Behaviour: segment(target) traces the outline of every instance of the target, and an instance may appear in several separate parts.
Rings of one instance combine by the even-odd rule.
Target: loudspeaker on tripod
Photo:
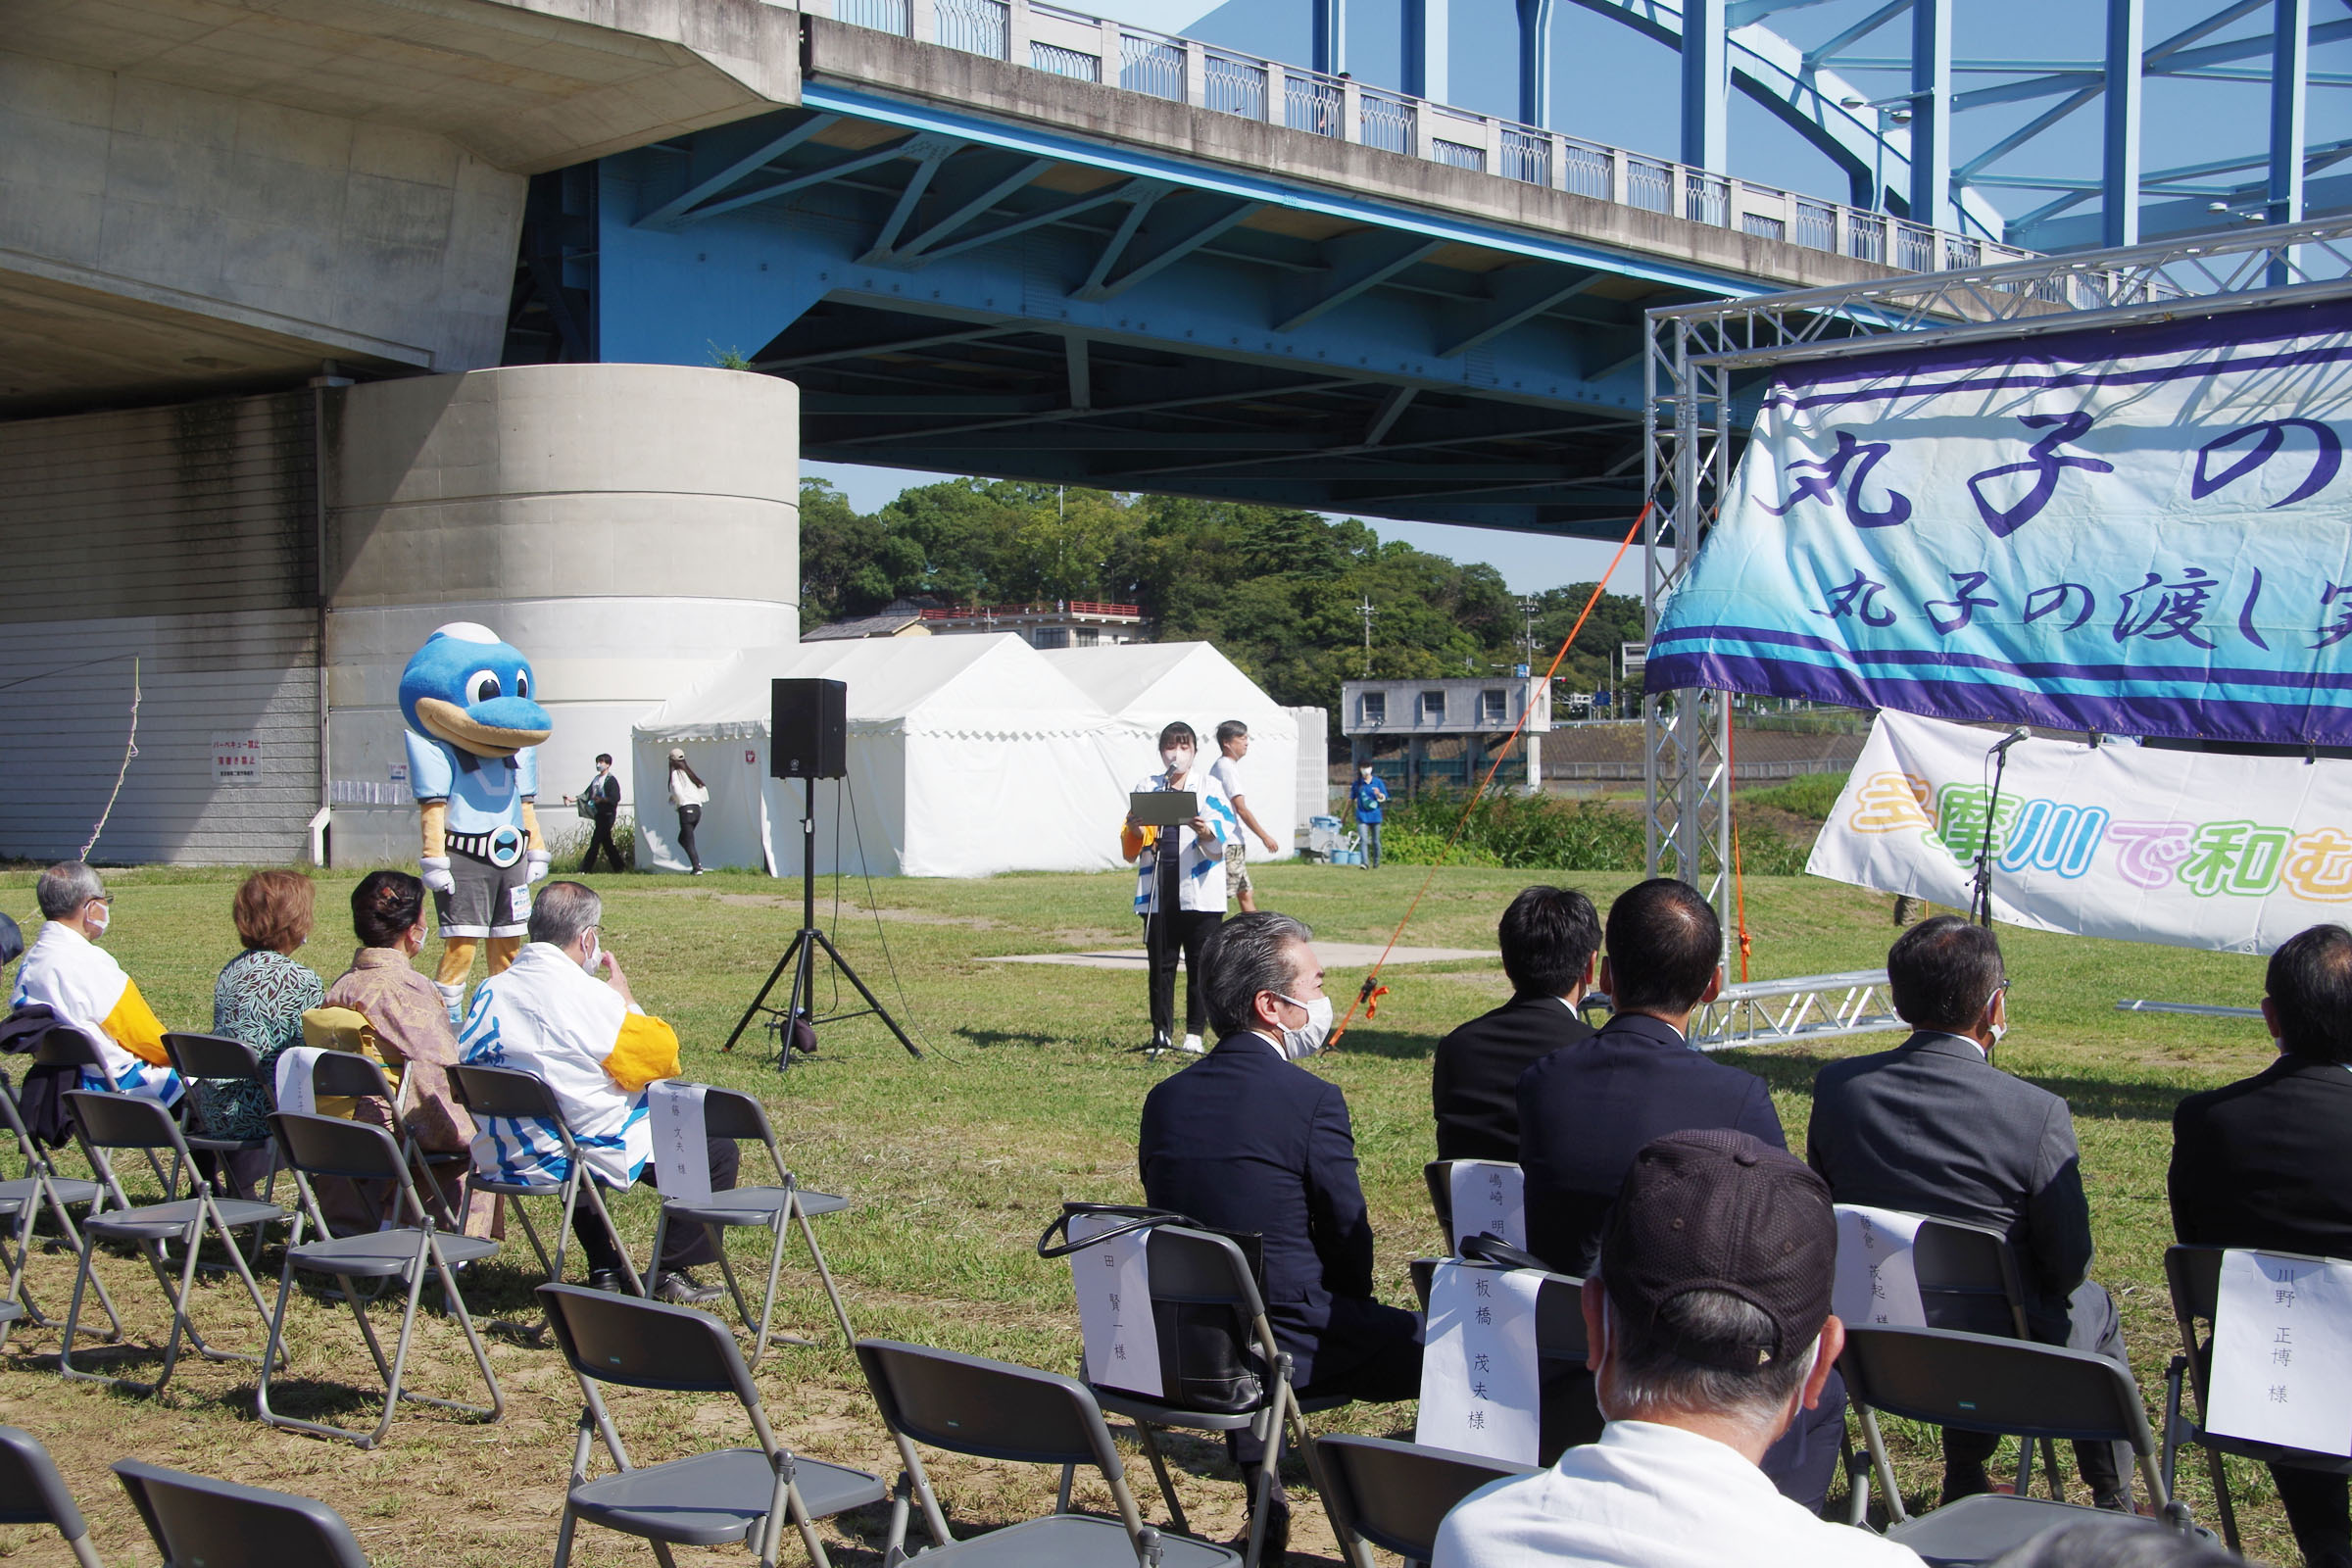
[[[820,678],[774,678],[771,687],[770,773],[777,779],[842,778],[846,776],[846,682]]]

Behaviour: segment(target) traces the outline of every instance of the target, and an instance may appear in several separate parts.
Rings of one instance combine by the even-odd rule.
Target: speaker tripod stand
[[[814,921],[813,855],[815,842],[813,779],[804,779],[803,833],[803,923],[722,1048],[728,1054],[759,1015],[765,1012],[779,1035],[777,1065],[789,1068],[793,1047],[794,1019],[806,1017],[810,1027],[871,1014],[878,1017],[909,1054],[920,1060],[924,1055]],[[820,950],[867,1005],[819,1018],[814,1011],[815,963]],[[771,1005],[768,999],[789,968],[793,973],[790,992],[782,1007]]]

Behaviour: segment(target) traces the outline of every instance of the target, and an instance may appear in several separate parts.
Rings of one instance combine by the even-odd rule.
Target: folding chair
[[[106,1192],[98,1182],[62,1178],[24,1119],[14,1085],[5,1071],[0,1071],[0,1118],[17,1141],[27,1169],[24,1178],[0,1182],[0,1219],[15,1219],[13,1255],[0,1244],[0,1261],[8,1270],[9,1286],[4,1305],[22,1307],[22,1315],[42,1328],[53,1322],[34,1303],[24,1280],[34,1225],[44,1210],[54,1219],[66,1244],[78,1253],[82,1242],[69,1209],[83,1205],[96,1212],[103,1203]],[[122,1340],[122,1323],[102,1283],[97,1285],[98,1299],[110,1322],[109,1344]],[[5,1326],[15,1315],[0,1315],[0,1342],[5,1340]]]
[[[1374,1437],[1335,1435],[1315,1439],[1330,1491],[1327,1499],[1344,1550],[1359,1541],[1402,1556],[1409,1568],[1430,1562],[1439,1529],[1446,1515],[1468,1494],[1493,1482],[1536,1471],[1534,1467]]]
[[[217,1199],[199,1183],[195,1197],[92,1213],[83,1223],[76,1279],[68,1313],[58,1370],[68,1378],[105,1383],[145,1395],[160,1393],[176,1367],[182,1332],[202,1356],[215,1360],[252,1360],[250,1355],[214,1349],[204,1342],[188,1311],[202,1242],[207,1234],[219,1237],[262,1320],[270,1315],[233,1233],[289,1218],[285,1209],[262,1201]],[[152,1385],[79,1370],[70,1362],[85,1287],[94,1277],[94,1249],[100,1240],[128,1243],[139,1249],[172,1305],[172,1322],[160,1374]],[[189,1152],[172,1115],[151,1099],[77,1090],[63,1095],[81,1151],[110,1190],[120,1192],[105,1151],[136,1149],[152,1157],[157,1150],[167,1150],[184,1166]],[[158,1246],[176,1241],[185,1254],[175,1290]]]
[[[1162,1307],[1224,1308],[1236,1348],[1254,1362],[1259,1389],[1256,1402],[1241,1411],[1210,1410],[1091,1383],[1087,1385],[1102,1410],[1133,1421],[1177,1533],[1190,1532],[1155,1435],[1158,1428],[1227,1433],[1249,1430],[1263,1444],[1263,1458],[1250,1478],[1250,1525],[1244,1568],[1258,1568],[1268,1502],[1276,1487],[1282,1436],[1293,1433],[1319,1495],[1325,1494],[1317,1457],[1308,1440],[1303,1407],[1292,1384],[1292,1359],[1275,1342],[1253,1267],[1234,1238],[1182,1224],[1162,1222],[1152,1226],[1147,1257],[1154,1317]],[[1094,1243],[1049,1248],[1049,1242],[1076,1213],[1101,1212],[1145,1216],[1149,1211],[1107,1205],[1064,1204],[1064,1213],[1040,1239],[1040,1255],[1060,1256]],[[1209,1331],[1197,1311],[1187,1336]],[[1313,1402],[1316,1410],[1335,1408],[1348,1401],[1335,1398]],[[1064,1505],[1070,1478],[1065,1472],[1063,1488]]]
[[[259,1383],[258,1413],[270,1425],[350,1440],[363,1449],[374,1446],[389,1429],[401,1398],[496,1420],[503,1416],[503,1396],[451,1266],[490,1256],[499,1250],[495,1240],[439,1234],[418,1196],[402,1153],[383,1130],[368,1124],[300,1113],[276,1112],[270,1120],[284,1164],[293,1170],[299,1196],[322,1241],[288,1245]],[[336,1277],[385,1387],[384,1408],[371,1432],[280,1415],[270,1404],[271,1366],[281,1359],[284,1318],[296,1271]],[[488,1407],[406,1392],[400,1387],[427,1272],[440,1282],[445,1307],[464,1330],[492,1401]],[[331,1238],[309,1181],[316,1176],[393,1183],[410,1224],[341,1239]],[[355,1282],[362,1278],[406,1284],[408,1295],[394,1352],[388,1364]]]
[[[1071,1378],[983,1358],[889,1341],[865,1340],[857,1345],[858,1359],[905,1466],[895,1488],[884,1560],[893,1565],[909,1560],[905,1548],[911,1495],[935,1544],[919,1556],[927,1568],[1233,1568],[1244,1560],[1228,1549],[1182,1535],[1167,1535],[1141,1521],[1102,1408],[1086,1386]],[[998,1460],[1059,1466],[1095,1465],[1109,1484],[1117,1519],[1067,1512],[1066,1483],[1054,1512],[959,1543],[954,1538],[915,1449],[915,1444]]]
[[[97,1077],[108,1094],[123,1093],[96,1042],[85,1032],[70,1024],[58,1024],[49,1029],[35,1046],[31,1058],[34,1065],[77,1068],[84,1077]],[[176,1192],[178,1165],[168,1175],[152,1149],[146,1152],[147,1161],[168,1199]],[[107,1187],[109,1196],[118,1206],[127,1206],[127,1200],[110,1171],[102,1173],[93,1165],[93,1175]]]
[[[2210,1336],[2218,1296],[2224,1248],[2177,1245],[2166,1250],[2165,1269],[2181,1347],[2169,1365],[2160,1471],[2167,1486],[2172,1485],[2179,1448],[2185,1443],[2204,1447],[2224,1538],[2232,1552],[2242,1549],[2223,1456],[2233,1454],[2271,1464],[2333,1475],[2352,1476],[2352,1458],[2214,1434],[2203,1425],[2211,1398],[2209,1352],[2198,1336]],[[2197,1419],[2191,1422],[2181,1408],[2184,1378],[2193,1396]]]
[[[213,1479],[125,1458],[113,1466],[166,1563],[199,1568],[283,1568],[292,1563],[308,1568],[368,1568],[368,1560],[345,1520],[326,1504],[308,1497]]]
[[[773,1568],[788,1519],[817,1568],[829,1562],[813,1521],[885,1499],[890,1491],[877,1475],[795,1455],[778,1442],[768,1422],[760,1394],[730,1331],[716,1318],[700,1310],[553,1283],[537,1290],[584,1396],[569,1484],[555,1555],[555,1568],[566,1568],[578,1521],[647,1540],[665,1568],[671,1544],[711,1545],[741,1543],[756,1551],[762,1568]],[[760,1446],[719,1449],[642,1468],[633,1467],[600,1393],[600,1383],[670,1393],[732,1394],[748,1415]],[[591,1480],[592,1436],[601,1437],[618,1473]]]
[[[1915,1518],[1906,1512],[1875,1416],[1881,1411],[1936,1425],[1987,1433],[2014,1434],[2029,1442],[2046,1438],[2130,1444],[2153,1499],[2179,1530],[2190,1529],[2186,1507],[2174,1503],[2160,1470],[2140,1393],[2129,1369],[2098,1354],[2012,1339],[1935,1329],[1851,1327],[1840,1365],[1891,1520],[1886,1536],[1910,1547],[1933,1565],[1988,1561],[2051,1529],[2075,1523],[2131,1525],[2135,1516],[2059,1501],[1991,1494],[1969,1496]]]
[[[1553,1464],[1567,1448],[1597,1441],[1606,1422],[1598,1410],[1592,1378],[1587,1373],[1588,1344],[1582,1310],[1583,1279],[1546,1271],[1538,1295],[1536,1318],[1537,1357],[1544,1382],[1539,1465]],[[1474,1237],[1465,1250],[1472,1256],[1520,1268],[1538,1265],[1533,1255]],[[1419,1302],[1426,1312],[1437,1265],[1446,1259],[1426,1257],[1411,1259],[1408,1268]]]
[[[409,1169],[427,1178],[419,1194],[428,1197],[437,1225],[454,1235],[464,1232],[463,1219],[451,1211],[433,1170],[470,1159],[466,1152],[442,1153],[425,1152],[404,1121],[412,1101],[407,1074],[396,1091],[382,1065],[368,1056],[341,1050],[330,1050],[313,1058],[310,1077],[315,1103],[343,1100],[379,1099],[389,1107],[404,1161]]]
[[[88,1541],[88,1529],[67,1486],[42,1443],[33,1434],[16,1427],[0,1426],[0,1524],[45,1524],[56,1528],[82,1568],[102,1568],[102,1561]]]
[[[270,1149],[272,1158],[262,1200],[272,1200],[279,1166],[273,1142],[266,1136],[235,1140],[219,1134],[199,1108],[203,1101],[191,1093],[199,1082],[214,1084],[249,1083],[263,1086],[265,1077],[253,1049],[238,1039],[204,1034],[166,1032],[162,1041],[172,1067],[191,1091],[190,1108],[182,1134],[190,1151],[211,1153],[220,1160],[214,1183],[216,1193],[226,1197],[225,1162],[229,1155]],[[266,1104],[273,1098],[266,1092]]]
[[[776,1177],[775,1184],[714,1192],[706,1203],[664,1198],[657,1221],[647,1273],[656,1271],[670,1223],[700,1223],[712,1235],[727,1287],[747,1329],[756,1330],[751,1365],[757,1366],[767,1346],[789,1224],[798,1223],[842,1330],[844,1347],[856,1342],[835,1282],[808,1222],[811,1215],[839,1212],[850,1207],[848,1199],[800,1189],[786,1167],[770,1126],[759,1102],[749,1095],[706,1085],[704,1106],[709,1136],[760,1142],[766,1149]],[[725,1253],[723,1228],[760,1225],[774,1232],[764,1300],[756,1324]],[[785,1334],[784,1342],[811,1346],[814,1341]]]
[[[1913,1245],[1914,1270],[1930,1324],[1988,1322],[2005,1315],[2015,1339],[2032,1340],[2026,1313],[2023,1275],[2006,1234],[1994,1227],[1923,1214]],[[2064,1501],[2064,1480],[2054,1442],[2044,1438],[2039,1445],[2052,1499]],[[2036,1445],[2021,1441],[2015,1491],[2019,1496],[2029,1495]]]
[[[503,1181],[472,1168],[466,1177],[465,1207],[470,1208],[470,1195],[478,1190],[508,1199],[551,1283],[561,1283],[575,1209],[581,1198],[617,1237],[589,1166],[550,1088],[535,1075],[515,1069],[460,1064],[449,1069],[454,1098],[477,1119],[496,1117],[536,1120],[558,1136],[565,1160],[566,1176],[558,1184]],[[555,1198],[562,1207],[552,1256],[533,1226],[522,1199]],[[620,1252],[622,1271],[630,1293],[641,1297],[648,1294],[624,1248]]]

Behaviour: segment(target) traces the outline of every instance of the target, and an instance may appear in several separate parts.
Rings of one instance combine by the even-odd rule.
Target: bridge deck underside
[[[604,160],[594,180],[548,184],[539,196],[573,208],[527,246],[517,322],[532,317],[531,275],[588,285],[545,294],[578,320],[568,352],[543,311],[546,353],[707,364],[732,354],[804,389],[804,451],[812,458],[1612,538],[1634,517],[1641,498],[1642,312],[1702,294],[1577,246],[1385,207],[1287,203],[1279,190],[1120,168],[997,141],[984,122],[954,134],[834,113],[793,111]]]

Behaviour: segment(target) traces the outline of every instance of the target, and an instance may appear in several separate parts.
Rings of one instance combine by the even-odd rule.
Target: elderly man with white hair
[[[477,987],[458,1042],[464,1064],[516,1069],[540,1078],[550,1089],[594,1179],[607,1188],[624,1189],[642,1179],[658,1187],[647,1091],[653,1083],[681,1075],[680,1046],[672,1027],[639,1007],[616,956],[601,947],[602,898],[583,883],[559,879],[541,888],[528,918],[527,941],[509,967]],[[568,1176],[568,1159],[556,1133],[532,1118],[480,1117],[470,1152],[475,1169],[503,1181],[559,1185]],[[654,1295],[684,1305],[717,1299],[721,1290],[695,1280],[688,1269],[719,1259],[715,1243],[704,1226],[671,1226],[656,1267]],[[593,1210],[582,1204],[573,1223],[596,1288],[617,1290],[622,1282],[620,1242]],[[740,1155],[731,1140],[711,1139],[707,1147],[712,1190],[735,1187]]]
[[[20,968],[11,1007],[46,1004],[60,1022],[74,1026],[91,1039],[119,1090],[172,1105],[184,1091],[163,1045],[164,1027],[119,961],[96,945],[110,925],[112,900],[96,871],[81,860],[53,864],[40,875],[34,893],[45,922]],[[97,1074],[85,1070],[79,1087],[98,1091],[106,1086]]]

